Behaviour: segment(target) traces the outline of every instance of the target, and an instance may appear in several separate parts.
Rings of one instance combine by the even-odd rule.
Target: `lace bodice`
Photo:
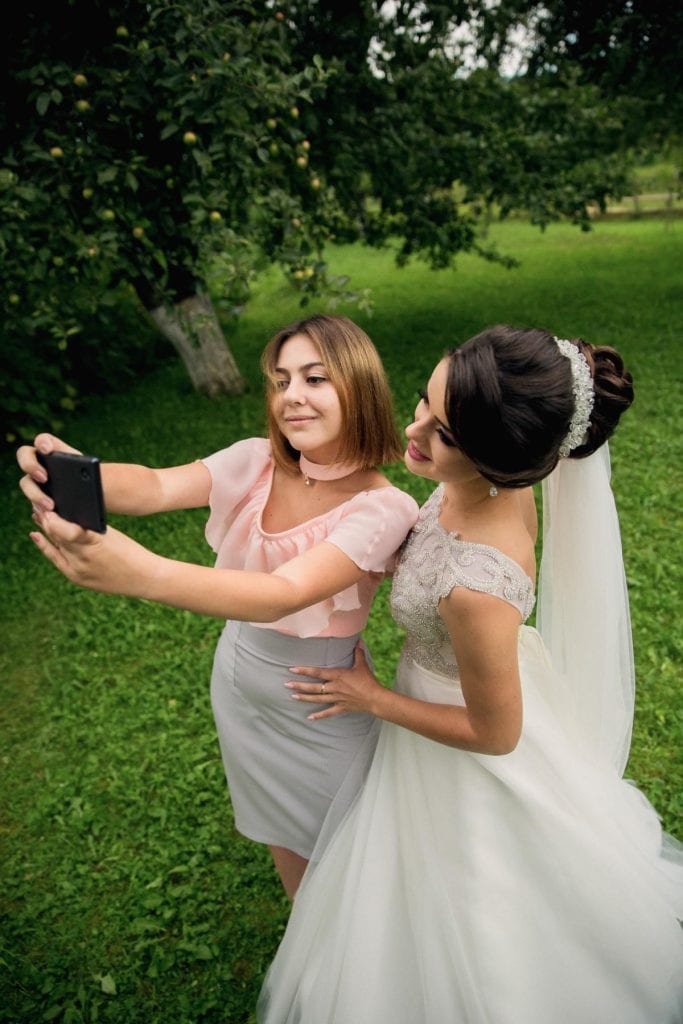
[[[453,678],[458,678],[458,670],[449,636],[437,609],[439,601],[458,586],[498,596],[518,609],[524,622],[534,607],[533,583],[517,563],[493,547],[461,540],[457,534],[449,533],[438,521],[442,497],[442,487],[438,487],[421,509],[418,520],[406,541],[393,582],[391,604],[393,618],[408,632],[403,655],[413,658],[418,664]]]

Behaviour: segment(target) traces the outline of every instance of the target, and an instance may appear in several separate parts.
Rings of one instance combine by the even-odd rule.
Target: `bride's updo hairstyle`
[[[499,324],[480,333],[449,353],[449,368],[446,395],[446,415],[456,443],[486,479],[497,485],[511,487],[529,486],[545,478],[558,462],[560,449],[569,432],[575,407],[571,361],[562,353],[554,336],[540,329],[519,329]],[[589,424],[583,439],[569,454],[570,459],[586,457],[599,448],[612,434],[622,414],[633,401],[632,379],[618,351],[606,346],[594,346],[577,338],[572,342],[586,359],[592,376],[594,397]]]

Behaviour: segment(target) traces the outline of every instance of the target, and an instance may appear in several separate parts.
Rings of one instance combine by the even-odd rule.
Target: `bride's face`
[[[460,479],[464,468],[471,472],[473,467],[469,459],[461,452],[456,443],[446,417],[445,406],[446,387],[448,375],[448,359],[443,359],[435,368],[416,408],[414,422],[407,427],[405,432],[409,442],[404,458],[406,466],[413,473],[439,482]]]

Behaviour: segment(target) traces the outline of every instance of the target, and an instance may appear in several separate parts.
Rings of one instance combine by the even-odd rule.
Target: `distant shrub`
[[[168,343],[148,320],[131,289],[123,285],[96,306],[89,305],[85,292],[82,297],[82,329],[67,330],[60,338],[52,336],[40,320],[27,315],[23,320],[24,335],[0,329],[0,438],[3,445],[14,445],[17,441],[29,439],[40,429],[61,430],[65,416],[77,408],[84,397],[120,390],[139,376],[175,356]]]

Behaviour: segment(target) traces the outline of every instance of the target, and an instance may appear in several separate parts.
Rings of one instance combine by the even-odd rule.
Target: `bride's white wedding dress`
[[[524,731],[515,752],[502,756],[479,755],[450,748],[385,722],[365,787],[315,865],[310,866],[295,903],[286,934],[264,984],[257,1015],[261,1024],[680,1024],[683,1020],[683,911],[683,861],[673,840],[664,847],[658,816],[642,794],[614,771],[578,752],[565,723],[566,689],[553,669],[538,632],[522,624],[519,649],[524,705]],[[518,565],[493,548],[464,542],[439,525],[439,488],[423,509],[403,554],[393,588],[392,612],[409,633],[398,671],[397,688],[420,699],[454,705],[463,702],[451,646],[435,606],[456,585],[495,594],[516,606],[525,620],[533,604],[532,584]]]

